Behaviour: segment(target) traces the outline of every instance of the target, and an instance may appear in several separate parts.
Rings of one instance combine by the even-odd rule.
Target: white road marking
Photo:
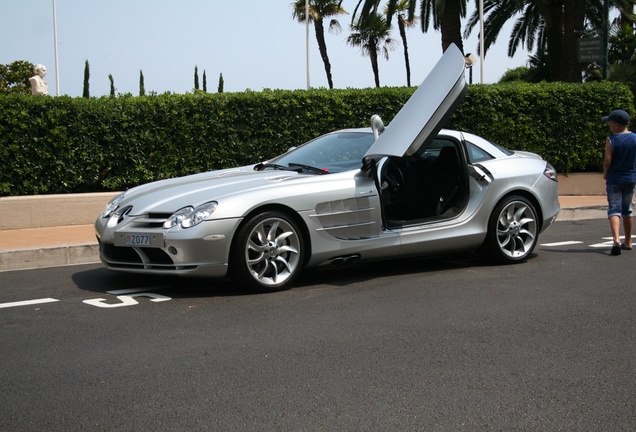
[[[106,293],[114,295],[124,295],[133,293],[146,292],[150,289],[148,288],[133,288],[131,289],[126,289],[116,290],[106,291]],[[152,287],[151,290],[154,291],[164,289],[166,289],[166,287]]]
[[[548,243],[540,244],[540,246],[553,247],[558,246],[562,246],[576,244],[580,244],[584,242],[580,241],[564,241],[562,242]]]
[[[606,248],[611,247],[613,246],[613,242],[610,237],[610,240],[606,242],[594,244],[590,245],[590,247],[595,248]]]
[[[54,302],[58,302],[59,300],[58,299],[48,298],[44,298],[42,299],[38,299],[22,301],[13,302],[5,303],[0,303],[0,308],[4,308],[24,306],[39,304],[49,303]]]
[[[106,291],[107,294],[115,295],[120,302],[121,303],[106,303],[108,299],[100,298],[83,300],[83,303],[102,308],[113,308],[136,305],[139,303],[133,298],[140,297],[149,297],[151,302],[162,302],[171,300],[172,298],[158,294],[147,292],[147,288],[134,288],[128,289]],[[157,287],[152,290],[165,289],[165,287]]]
[[[589,247],[596,248],[610,248],[613,246],[613,242],[612,237],[602,237],[601,239],[606,241],[603,242],[589,245]],[[555,247],[579,244],[584,243],[581,241],[564,241],[562,242],[546,243],[540,244],[540,246],[547,247]],[[636,238],[636,235],[632,235],[631,238]],[[620,239],[623,239],[622,235]]]

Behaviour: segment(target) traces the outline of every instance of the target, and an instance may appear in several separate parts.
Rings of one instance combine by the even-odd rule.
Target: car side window
[[[452,141],[444,138],[435,138],[431,143],[425,150],[421,155],[421,159],[435,160],[437,158],[444,147],[454,147],[458,146]]]
[[[486,152],[468,141],[465,141],[468,155],[469,163],[471,164],[481,162],[492,159],[494,158]]]

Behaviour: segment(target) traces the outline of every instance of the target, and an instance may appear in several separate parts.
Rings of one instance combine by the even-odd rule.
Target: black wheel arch
[[[281,212],[289,216],[298,226],[301,231],[302,239],[305,244],[305,256],[303,260],[303,266],[307,264],[311,256],[311,238],[309,234],[309,230],[305,222],[299,214],[293,209],[287,206],[280,204],[267,204],[253,209],[245,215],[236,230],[235,233],[239,232],[245,224],[255,216],[255,215],[270,211],[276,211]],[[232,256],[232,251],[237,247],[236,242],[236,235],[232,239],[229,257]],[[230,261],[229,266],[233,265]]]

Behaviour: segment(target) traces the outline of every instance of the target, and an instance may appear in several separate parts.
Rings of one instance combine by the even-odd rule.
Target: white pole
[[[305,0],[306,27],[306,70],[307,90],[311,89],[310,88],[310,64],[309,41],[309,0]]]
[[[480,27],[480,78],[481,84],[484,84],[484,60],[485,56],[484,51],[485,51],[484,46],[484,17],[483,4],[483,0],[479,0],[479,5]]]
[[[54,47],[55,69],[56,91],[56,96],[59,96],[60,92],[59,87],[59,75],[58,52],[57,34],[56,15],[56,5],[55,0],[52,0],[53,10],[53,19],[54,41]]]

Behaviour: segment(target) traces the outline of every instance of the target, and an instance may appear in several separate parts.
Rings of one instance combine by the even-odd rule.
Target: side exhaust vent
[[[327,262],[329,263],[327,264],[334,266],[353,264],[353,263],[357,261],[362,257],[358,254],[355,254],[351,255],[333,258]]]

